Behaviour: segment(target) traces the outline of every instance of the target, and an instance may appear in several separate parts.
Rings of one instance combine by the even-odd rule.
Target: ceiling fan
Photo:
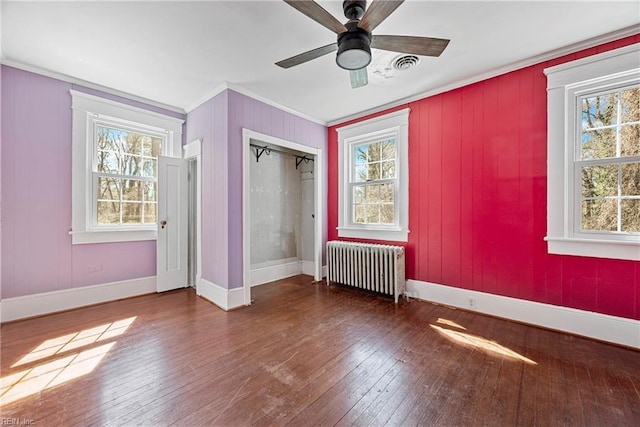
[[[403,0],[373,0],[367,9],[365,0],[343,0],[343,10],[348,22],[343,24],[313,0],[283,0],[288,4],[305,15],[337,34],[337,42],[311,50],[275,63],[280,67],[289,68],[337,51],[336,61],[338,66],[350,72],[351,86],[355,88],[365,86],[368,82],[367,72],[366,68],[371,61],[371,48],[410,54],[438,57],[442,53],[449,43],[448,39],[425,37],[389,35],[372,35],[373,30],[405,1]]]

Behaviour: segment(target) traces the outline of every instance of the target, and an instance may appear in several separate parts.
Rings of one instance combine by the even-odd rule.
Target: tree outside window
[[[634,86],[581,97],[580,125],[577,170],[580,175],[581,189],[581,231],[587,231],[639,233],[640,229],[640,87]]]
[[[157,158],[162,153],[163,137],[151,135],[104,125],[96,124],[96,170],[96,225],[108,225],[153,224],[157,223]]]

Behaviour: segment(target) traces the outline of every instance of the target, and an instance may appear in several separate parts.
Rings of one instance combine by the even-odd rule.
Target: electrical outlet
[[[476,302],[477,301],[473,298],[468,298],[468,306],[469,308],[474,310],[477,309]]]
[[[99,265],[95,265],[89,266],[88,265],[87,270],[89,273],[93,273],[98,272],[103,270],[103,268],[102,264],[97,264]]]

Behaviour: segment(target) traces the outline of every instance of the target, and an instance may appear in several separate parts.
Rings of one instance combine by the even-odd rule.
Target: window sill
[[[373,229],[357,228],[337,227],[339,237],[368,239],[389,241],[408,242],[408,230],[396,229]]]
[[[85,244],[104,243],[121,242],[140,241],[157,240],[157,230],[130,230],[122,231],[106,230],[102,231],[72,231],[69,233],[72,237],[72,244]]]
[[[640,261],[640,242],[591,239],[565,238],[544,237],[548,245],[548,253],[553,254],[591,257]]]

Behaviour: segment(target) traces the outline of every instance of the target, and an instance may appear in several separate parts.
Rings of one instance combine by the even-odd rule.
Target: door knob
[[[166,220],[162,220],[160,223],[162,229],[164,229],[167,223],[167,221]]]

